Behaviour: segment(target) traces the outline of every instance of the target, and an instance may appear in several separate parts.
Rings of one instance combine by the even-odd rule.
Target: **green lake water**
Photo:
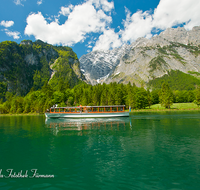
[[[39,189],[51,190],[70,189],[80,190],[89,189],[115,190],[119,189],[126,190],[183,190],[187,189],[196,190],[200,190],[200,112],[171,112],[166,113],[134,113],[129,118],[101,119],[53,119],[45,120],[45,116],[10,116],[0,117],[0,190],[6,190],[11,189],[16,190]]]

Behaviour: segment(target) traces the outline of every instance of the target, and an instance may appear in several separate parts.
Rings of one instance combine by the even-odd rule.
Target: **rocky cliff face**
[[[87,81],[94,85],[94,84],[99,83],[106,80],[110,74],[110,73],[114,72],[115,68],[119,65],[121,57],[123,56],[125,52],[129,52],[130,50],[130,46],[126,45],[125,45],[120,48],[112,49],[114,50],[104,51],[94,51],[80,57],[80,68],[82,73],[84,74]]]
[[[46,82],[53,81],[53,85],[56,86],[61,78],[65,83],[67,82],[72,87],[80,81],[85,79],[82,73],[80,72],[79,61],[76,55],[71,48],[67,47],[56,47],[38,40],[35,43],[30,40],[25,40],[18,44],[15,42],[9,41],[5,41],[0,43],[0,100],[1,98],[5,99],[6,93],[8,91],[14,94],[21,95],[26,95],[33,86],[36,90],[41,88]],[[56,64],[55,68],[51,67]]]
[[[94,51],[82,56],[80,59],[80,67],[87,80],[92,84],[100,83],[105,82],[105,83],[116,82],[124,82],[122,83],[134,82],[138,87],[142,84],[146,83],[150,80],[160,77],[167,73],[167,71],[174,70],[179,70],[185,73],[188,73],[188,71],[200,72],[200,27],[195,27],[190,31],[186,31],[184,28],[168,29],[157,36],[155,36],[150,39],[140,38],[130,45],[125,45],[119,48],[113,50],[105,51]]]

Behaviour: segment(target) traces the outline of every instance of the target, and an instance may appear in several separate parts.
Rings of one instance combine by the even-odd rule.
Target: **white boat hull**
[[[105,118],[110,117],[127,117],[129,116],[129,112],[117,112],[115,113],[45,113],[45,116],[49,118],[102,118],[107,117]]]

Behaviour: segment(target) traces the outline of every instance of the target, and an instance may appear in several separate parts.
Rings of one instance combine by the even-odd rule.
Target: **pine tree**
[[[166,108],[170,109],[170,107],[173,103],[173,95],[172,91],[171,91],[169,86],[167,82],[166,84],[165,81],[162,85],[162,87],[159,98],[160,102],[160,104]]]
[[[198,107],[200,104],[200,87],[198,86],[196,90],[196,96],[194,101],[195,105],[196,103]]]
[[[104,89],[101,95],[101,104],[102,106],[107,105],[108,105],[107,95],[108,93],[107,94],[107,89]]]
[[[147,92],[146,91],[144,88],[138,88],[136,94],[136,108],[143,109],[141,108],[145,109],[146,106],[148,106]]]
[[[148,88],[147,91],[147,98],[149,109],[152,104],[152,99],[151,94]]]

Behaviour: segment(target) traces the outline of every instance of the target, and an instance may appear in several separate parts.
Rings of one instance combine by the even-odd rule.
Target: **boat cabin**
[[[51,107],[49,111],[47,112],[52,113],[67,113],[65,114],[70,113],[108,113],[121,112],[125,112],[125,105],[115,105],[111,106],[86,106],[70,107]]]

